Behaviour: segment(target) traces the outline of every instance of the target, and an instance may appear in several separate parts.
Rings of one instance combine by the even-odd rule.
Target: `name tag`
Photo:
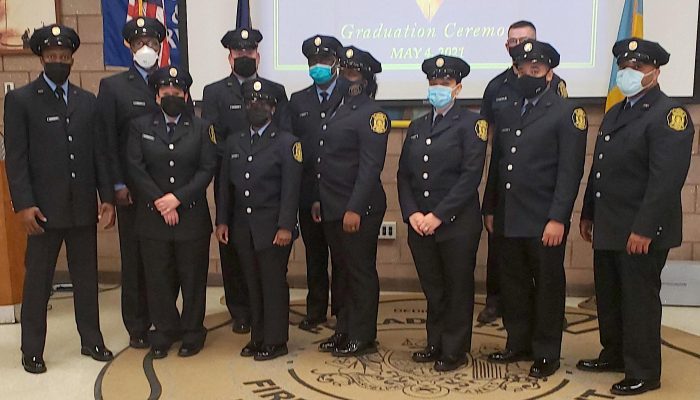
[[[155,137],[147,134],[142,134],[142,138],[147,140],[154,141],[155,139]]]
[[[502,131],[500,132],[505,133],[510,131],[510,128],[504,128],[500,130]]]
[[[235,154],[231,154],[231,159],[237,159],[241,156],[240,155],[239,153],[233,153]]]
[[[140,101],[134,100],[132,103],[133,106],[144,107],[146,106],[146,102],[142,101]]]
[[[495,102],[501,102],[509,100],[507,96],[502,96],[504,97],[499,97],[495,99]]]
[[[230,106],[230,110],[240,110],[242,107],[242,105],[238,104],[233,104],[231,105]]]
[[[415,135],[410,136],[410,140],[414,140],[418,139],[419,135],[417,134],[413,134]]]
[[[46,119],[46,120],[48,123],[60,121],[61,118],[58,116],[48,116]]]
[[[299,114],[300,119],[301,118],[306,117],[309,115],[309,112],[303,112]]]

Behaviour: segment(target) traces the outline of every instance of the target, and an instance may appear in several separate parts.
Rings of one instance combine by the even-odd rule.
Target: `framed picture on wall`
[[[60,0],[0,0],[0,54],[18,54],[31,52],[29,45],[29,39],[36,28],[55,23],[60,20]]]

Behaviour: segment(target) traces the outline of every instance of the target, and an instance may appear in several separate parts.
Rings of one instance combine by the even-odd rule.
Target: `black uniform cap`
[[[428,79],[443,78],[453,78],[459,83],[464,77],[468,76],[470,72],[470,68],[469,64],[460,58],[442,55],[438,55],[425,60],[422,64],[422,70],[426,75]]]
[[[149,85],[157,91],[160,87],[167,86],[174,86],[182,88],[187,93],[193,81],[191,76],[188,71],[181,67],[171,65],[159,69],[152,73],[149,78]]]
[[[640,63],[652,65],[656,67],[666,65],[669,61],[670,55],[659,43],[638,38],[633,37],[616,42],[612,49],[614,57],[617,59],[618,66],[626,61],[632,61]]]
[[[329,54],[337,57],[340,49],[342,48],[342,44],[335,37],[320,35],[316,35],[305,40],[302,44],[302,53],[307,58],[320,54]]]
[[[147,17],[137,17],[126,23],[122,31],[122,35],[125,40],[129,42],[133,39],[140,36],[144,36],[156,38],[159,42],[163,41],[166,35],[166,30],[162,23],[156,19]]]
[[[554,68],[558,66],[560,62],[560,55],[555,48],[548,43],[532,40],[528,40],[509,50],[509,52],[513,60],[516,65],[526,62],[530,62],[534,63],[541,62],[549,65],[550,68]]]
[[[373,75],[381,72],[382,68],[381,63],[373,57],[370,53],[352,46],[347,47],[341,47],[339,56],[341,67],[347,68],[356,69],[363,73],[363,75]]]
[[[242,84],[242,93],[245,101],[253,101],[262,100],[267,101],[274,105],[278,100],[277,96],[279,95],[277,88],[269,82],[264,81],[257,79],[246,81]]]
[[[56,24],[52,24],[35,30],[30,39],[30,47],[33,53],[40,56],[42,52],[45,48],[55,46],[68,48],[74,53],[80,47],[80,39],[75,30],[65,26]]]
[[[239,29],[232,30],[226,33],[221,39],[221,43],[225,48],[232,49],[255,49],[258,47],[258,43],[262,41],[263,36],[258,30],[249,28],[237,28]]]

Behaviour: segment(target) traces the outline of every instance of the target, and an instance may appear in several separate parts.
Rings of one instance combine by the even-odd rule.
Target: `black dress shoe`
[[[241,357],[251,357],[255,356],[258,352],[262,350],[262,343],[250,341],[246,345],[241,351],[240,354]]]
[[[303,330],[309,331],[316,327],[320,324],[325,323],[327,320],[326,316],[318,318],[313,318],[307,317],[302,320],[299,324],[298,327]]]
[[[493,353],[488,356],[488,360],[492,362],[504,364],[522,361],[531,361],[532,359],[531,354],[523,352],[517,352],[508,349]]]
[[[188,344],[183,343],[180,348],[178,352],[178,356],[183,357],[189,357],[193,356],[197,354],[202,350],[203,346],[204,345],[200,345]]]
[[[467,360],[466,354],[462,354],[455,356],[443,356],[435,362],[434,367],[435,371],[440,372],[445,372],[455,370],[465,365]]]
[[[144,336],[130,337],[129,346],[133,348],[140,349],[145,349],[150,347],[150,343],[146,335],[142,335]]]
[[[485,308],[478,314],[477,319],[478,323],[492,323],[502,316],[501,315],[498,309],[497,305],[487,304]]]
[[[250,333],[250,323],[246,321],[242,320],[235,320],[232,324],[232,330],[234,333],[241,334],[245,334]]]
[[[81,346],[81,355],[91,356],[95,360],[105,362],[113,360],[114,357],[112,352],[103,345],[98,345],[94,346]]]
[[[47,370],[44,360],[41,356],[34,356],[32,357],[24,355],[22,357],[22,366],[24,367],[25,371],[34,374],[40,374],[46,372]]]
[[[343,333],[336,333],[324,341],[320,343],[318,348],[320,352],[332,352],[337,348],[343,346],[347,340],[347,335]]]
[[[441,352],[440,348],[433,345],[429,345],[423,350],[412,353],[412,360],[417,363],[434,362],[438,360],[440,356]]]
[[[612,394],[624,396],[625,395],[637,395],[654,390],[659,389],[661,385],[659,380],[631,379],[625,379],[612,386],[611,391]]]
[[[342,346],[336,348],[332,351],[332,355],[338,357],[357,357],[368,354],[372,354],[377,352],[377,343],[374,341],[369,341],[349,340]]]
[[[603,361],[599,359],[585,359],[578,361],[576,366],[579,370],[591,372],[624,372],[624,364],[621,362],[617,362],[615,363],[611,362]]]
[[[271,345],[265,346],[259,351],[254,355],[254,361],[265,361],[274,359],[288,354],[288,349],[286,343],[281,345]]]
[[[530,369],[529,376],[535,378],[541,379],[553,375],[560,367],[560,363],[559,359],[553,359],[537,358],[533,364]]]
[[[150,355],[151,355],[153,359],[162,359],[167,357],[168,355],[168,349],[155,347],[152,347],[150,351]]]

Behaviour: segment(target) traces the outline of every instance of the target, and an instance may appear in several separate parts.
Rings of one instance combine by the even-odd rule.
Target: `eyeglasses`
[[[160,44],[157,39],[151,38],[144,37],[140,38],[135,38],[131,44],[132,49],[137,50],[141,49],[143,46],[147,46],[151,48],[156,51],[156,52],[160,50]]]

